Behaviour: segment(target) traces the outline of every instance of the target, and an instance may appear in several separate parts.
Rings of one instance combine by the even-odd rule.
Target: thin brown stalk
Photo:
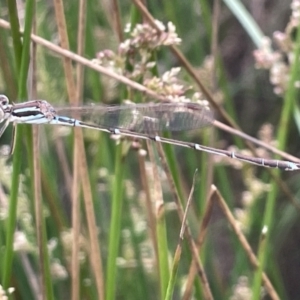
[[[72,192],[72,232],[73,236],[72,251],[71,267],[72,289],[72,299],[75,300],[80,299],[78,298],[79,292],[79,266],[78,262],[79,244],[80,216],[79,215],[79,188],[80,184],[78,166],[77,159],[76,159],[79,155],[77,144],[78,135],[77,132],[80,129],[75,129],[75,133],[73,159],[74,162]],[[64,49],[69,49],[69,43],[66,28],[66,20],[65,22],[63,3],[59,0],[55,0],[54,3],[57,25],[61,44]],[[68,58],[64,58],[63,62],[69,98],[76,102],[75,86],[74,77],[73,79],[71,60]]]
[[[73,166],[73,173],[72,196],[72,235],[73,239],[72,248],[71,267],[72,289],[72,300],[79,300],[80,290],[80,283],[79,285],[80,278],[79,255],[80,224],[81,222],[80,215],[80,186],[78,183],[80,182],[79,163],[79,159],[77,159],[80,154],[78,144],[78,140],[81,136],[77,132],[81,129],[76,129],[74,133],[74,137]]]
[[[41,170],[40,166],[39,153],[39,133],[38,126],[34,125],[32,129],[33,133],[33,182],[34,196],[35,216],[36,224],[37,238],[39,253],[39,263],[41,271],[40,274],[41,278],[40,282],[41,286],[41,298],[46,300],[46,287],[45,268],[45,264],[44,259],[49,256],[44,253],[48,250],[45,249],[43,223],[43,207],[41,193]],[[31,63],[32,71],[31,96],[35,98],[37,94],[36,91],[36,54],[37,47],[33,43],[31,54],[32,58]],[[33,30],[36,31],[35,21],[33,25]]]
[[[45,281],[44,274],[45,276],[44,265],[44,259],[49,256],[44,254],[47,249],[44,249],[43,234],[43,210],[42,206],[41,187],[41,174],[39,156],[39,133],[38,126],[34,124],[33,129],[33,157],[34,189],[34,193],[35,215],[36,225],[39,254],[40,265],[41,271],[41,279],[42,298],[46,300],[46,292]]]
[[[84,53],[85,41],[86,19],[86,1],[84,0],[80,0],[79,5],[78,29],[77,42],[77,54],[82,56]],[[76,100],[78,104],[82,98],[83,93],[84,73],[84,66],[80,64],[77,64],[76,69],[76,85],[77,89],[76,90],[77,98]]]
[[[124,38],[123,36],[123,32],[122,28],[120,10],[119,5],[117,0],[111,0],[112,5],[111,9],[113,17],[113,21],[114,25],[113,27],[115,30],[118,37],[119,42],[122,42]]]
[[[159,211],[159,208],[164,206],[163,198],[163,194],[161,185],[159,181],[159,174],[158,170],[157,165],[155,162],[155,159],[153,150],[150,141],[146,141],[148,150],[149,156],[151,162],[153,174],[153,184],[154,188],[153,189],[155,192],[154,198],[155,200],[155,206]]]
[[[146,201],[146,207],[149,225],[151,241],[154,246],[155,255],[156,261],[156,265],[157,267],[158,257],[158,249],[156,233],[156,226],[155,217],[153,213],[152,201],[151,196],[149,185],[149,180],[148,182],[145,164],[145,157],[144,153],[140,153],[143,151],[144,152],[145,151],[141,149],[139,152],[138,156],[140,172],[141,180],[144,193],[145,191]]]
[[[72,197],[72,221],[73,233],[72,256],[72,300],[79,300],[80,290],[79,291],[80,283],[80,277],[79,254],[79,242],[78,244],[80,233],[80,200],[79,196],[80,192],[79,185],[80,180],[79,165],[79,158],[83,153],[80,152],[80,147],[79,140],[81,135],[77,133],[82,129],[75,129],[74,136],[75,136],[74,140],[73,165],[73,174]],[[83,55],[84,51],[85,33],[86,16],[86,1],[80,0],[79,5],[78,29],[77,42],[77,51],[78,55]],[[78,105],[82,96],[83,92],[84,72],[84,68],[81,64],[77,64],[76,69],[76,97],[72,103]]]
[[[215,186],[212,187],[216,189],[216,195],[217,195],[216,199],[232,228],[240,242],[247,255],[249,259],[249,260],[255,269],[259,269],[259,263],[257,258],[251,248],[238,223],[235,219],[221,194]],[[266,289],[271,299],[278,300],[280,299],[277,293],[269,279],[265,273],[263,273],[262,276],[263,282]]]
[[[211,50],[213,58],[213,66],[211,74],[211,82],[212,90],[215,91],[217,90],[217,66],[216,64],[218,56],[218,36],[219,22],[220,6],[220,2],[221,1],[217,0],[213,2],[213,16],[212,33]],[[207,155],[207,159],[208,163],[207,162],[206,179],[206,190],[205,188],[206,194],[210,189],[212,182],[213,184],[214,168],[213,159],[214,159],[212,155]],[[215,140],[215,135],[213,130],[212,132],[209,136],[209,145],[213,144]],[[207,200],[211,198],[207,197]],[[208,196],[207,194],[205,195]]]
[[[101,258],[101,254],[99,242],[97,226],[95,218],[95,212],[92,197],[92,193],[90,184],[89,179],[89,175],[87,171],[87,166],[86,157],[85,155],[79,160],[80,164],[80,175],[82,183],[83,193],[85,203],[85,207],[86,217],[88,224],[90,241],[91,245],[91,262],[94,273],[97,288],[99,299],[105,299],[105,294],[103,272],[103,268]],[[82,131],[78,131],[81,136],[79,140],[81,149],[84,149],[84,147],[82,135]]]
[[[180,235],[179,233],[179,238],[182,242],[183,241],[184,235],[187,225],[187,215],[189,208],[191,204],[191,202],[194,192],[196,179],[198,170],[196,170],[193,177],[193,181],[190,193],[187,201],[181,226]]]
[[[198,248],[199,250],[202,246],[204,242],[208,228],[208,226],[211,216],[214,203],[213,198],[215,191],[215,189],[211,186],[209,194],[207,199],[207,203],[206,208],[204,214],[202,218],[202,221],[200,225],[200,228],[196,243],[197,243]]]
[[[64,12],[63,2],[60,0],[54,0],[54,4],[56,19],[57,26],[60,40],[60,43],[64,49],[69,49],[69,44],[66,27],[66,22]],[[68,57],[63,57],[63,63],[66,80],[67,89],[69,97],[71,101],[75,101],[75,84],[73,76],[73,72],[72,68],[71,59]]]
[[[119,42],[122,42],[124,38],[123,36],[122,23],[122,18],[120,12],[120,8],[117,0],[109,0],[105,1],[101,1],[101,6],[104,13],[107,17],[108,18],[106,18],[112,29],[116,34]]]

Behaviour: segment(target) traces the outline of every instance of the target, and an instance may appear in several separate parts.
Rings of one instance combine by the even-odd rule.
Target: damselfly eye
[[[0,106],[2,107],[8,105],[9,101],[7,97],[4,95],[0,95]]]

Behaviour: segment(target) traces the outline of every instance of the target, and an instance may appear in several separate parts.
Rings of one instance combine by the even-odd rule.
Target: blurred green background
[[[192,260],[191,247],[184,240],[180,260],[175,255],[181,224],[175,190],[184,208],[193,183],[194,171],[198,169],[187,219],[193,238],[197,239],[207,205],[212,201],[209,194],[212,183],[219,190],[263,268],[253,266],[218,203],[214,201],[204,241],[199,251],[213,299],[279,299],[297,299],[300,292],[299,251],[300,232],[298,172],[273,171],[247,164],[241,164],[180,147],[162,147],[168,166],[155,144],[123,139],[113,139],[109,134],[83,129],[83,140],[71,128],[44,125],[34,129],[28,125],[19,125],[17,131],[16,146],[13,156],[3,155],[12,139],[12,125],[1,136],[0,175],[0,248],[1,286],[6,290],[13,286],[12,299],[39,299],[42,294],[48,299],[209,299],[200,276],[191,281],[188,277]],[[228,123],[218,108],[223,109],[244,132],[297,157],[299,153],[298,66],[298,1],[281,1],[149,1],[145,4],[152,17],[166,25],[171,20],[182,42],[178,47],[216,103],[210,103],[217,120]],[[51,46],[31,41],[30,32],[65,49],[64,33],[68,39],[69,49],[76,54],[80,44],[84,50],[81,56],[90,60],[97,59],[100,51],[110,50],[118,54],[120,43],[131,38],[130,32],[124,32],[127,23],[131,23],[131,30],[139,23],[148,20],[143,12],[131,1],[22,1],[6,1],[0,0],[0,19],[10,22],[11,31],[0,22],[0,93],[8,96],[13,103],[34,99],[44,99],[57,106],[69,105],[78,97],[81,103],[120,104],[126,99],[137,102],[158,100],[85,65],[81,71],[77,62],[64,59],[64,55],[51,51]],[[186,96],[198,91],[203,99],[211,101],[201,90],[183,63],[168,45],[147,52],[149,61],[155,61],[157,65],[144,73],[159,77],[175,66],[183,68],[177,77],[178,83],[190,88]],[[176,133],[173,138],[226,149],[233,145],[251,155],[245,141],[215,127],[190,132]],[[131,72],[142,53],[127,53],[125,60],[103,65],[107,70],[116,71],[119,62],[119,74],[145,85],[144,76],[134,77]],[[271,296],[262,279],[262,270],[268,276],[276,293]],[[268,69],[257,68],[257,57],[270,60]],[[267,158],[276,156],[259,146],[258,153]],[[74,224],[80,225],[78,236],[74,233]],[[188,283],[192,284],[191,297],[187,291]],[[268,36],[272,42],[269,46],[263,36]],[[178,263],[178,270],[170,268],[174,262]],[[80,199],[74,210],[73,199]],[[264,226],[268,228],[267,234],[261,234]],[[25,30],[24,35],[19,35],[19,27]],[[141,149],[146,149],[146,157],[141,154]],[[254,57],[252,51],[262,50]],[[175,189],[170,183],[170,177],[175,183]]]

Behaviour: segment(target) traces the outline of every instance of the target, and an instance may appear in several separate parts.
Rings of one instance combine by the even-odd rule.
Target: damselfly
[[[278,168],[284,170],[292,171],[300,169],[300,163],[288,161],[268,159],[248,156],[225,150],[205,146],[198,144],[167,138],[157,135],[157,133],[165,130],[172,131],[181,131],[194,129],[208,125],[213,122],[213,117],[211,112],[205,106],[194,103],[171,103],[149,104],[140,104],[116,106],[102,106],[98,105],[77,107],[61,108],[56,109],[45,100],[36,100],[15,104],[10,104],[8,99],[5,95],[0,95],[0,123],[5,122],[0,131],[0,138],[10,122],[11,123],[40,124],[49,124],[79,127],[93,129],[102,131],[117,135],[149,140],[193,149],[217,155],[228,157],[249,163],[265,167]],[[65,116],[66,113],[81,117],[85,120],[80,120],[77,118]]]

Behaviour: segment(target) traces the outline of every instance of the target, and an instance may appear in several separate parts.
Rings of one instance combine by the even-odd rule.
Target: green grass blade
[[[7,229],[6,244],[3,275],[3,283],[4,289],[8,287],[10,281],[13,257],[13,238],[15,229],[19,183],[19,174],[21,169],[22,157],[22,135],[23,129],[17,131],[16,139],[15,151],[13,159],[12,189],[10,197],[9,215],[7,223]],[[33,17],[33,13],[28,13],[28,18],[26,18],[25,29],[25,34],[23,38],[23,47],[22,45],[19,27],[18,15],[15,1],[9,1],[9,10],[11,25],[11,31],[13,39],[14,50],[17,72],[19,74],[18,83],[19,90],[18,91],[19,98],[23,99],[27,97],[27,91],[26,87],[29,62],[30,34]],[[34,1],[30,0],[27,3],[26,8],[32,10]]]
[[[108,256],[106,276],[106,299],[111,300],[115,299],[116,279],[117,266],[116,263],[118,254],[120,239],[121,221],[122,217],[123,187],[124,165],[124,160],[122,154],[122,143],[116,146],[115,170],[114,177],[114,181],[112,185],[112,211],[109,236]]]

